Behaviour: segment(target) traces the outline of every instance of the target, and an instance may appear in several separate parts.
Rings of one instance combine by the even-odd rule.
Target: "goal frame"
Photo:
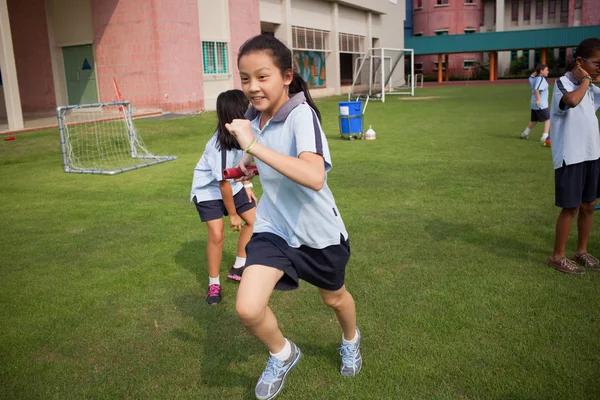
[[[138,154],[137,148],[138,138],[133,122],[132,104],[128,101],[117,101],[115,102],[110,102],[61,106],[56,109],[59,129],[64,171],[68,173],[93,174],[102,175],[113,175],[150,166],[177,159],[177,156],[162,156],[150,154]],[[122,168],[108,170],[91,168],[78,168],[72,166],[69,158],[68,127],[66,127],[64,116],[66,112],[79,110],[92,109],[97,109],[110,106],[118,107],[120,110],[120,116],[89,121],[74,122],[73,125],[79,125],[100,122],[106,122],[124,119],[125,124],[129,141],[129,153],[131,158],[141,160],[138,164]]]

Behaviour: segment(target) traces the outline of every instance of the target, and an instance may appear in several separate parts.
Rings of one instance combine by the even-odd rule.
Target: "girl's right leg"
[[[555,244],[553,253],[548,262],[549,265],[562,272],[573,274],[582,274],[585,272],[576,266],[576,264],[565,256],[565,250],[573,221],[578,212],[578,208],[562,208],[557,220],[556,229]]]
[[[276,284],[284,274],[281,270],[261,265],[251,265],[245,269],[238,291],[236,302],[236,311],[240,320],[247,330],[267,347],[271,353],[265,369],[258,380],[255,390],[256,398],[264,400],[271,399],[279,394],[283,387],[287,375],[300,361],[301,353],[298,347],[293,343],[284,338],[278,326],[276,318],[268,306],[268,302]]]
[[[207,258],[208,263],[209,285],[208,294],[206,300],[211,305],[219,303],[221,299],[220,290],[220,280],[219,275],[222,258],[222,251],[224,240],[224,223],[222,218],[213,220],[205,221],[208,229]]]
[[[529,136],[530,131],[534,128],[537,123],[537,121],[530,121],[523,133],[521,134],[521,138],[523,139],[527,139]]]
[[[266,346],[270,352],[274,354],[280,352],[286,344],[285,339],[279,329],[277,321],[274,315],[268,306],[268,302],[276,284],[284,274],[284,272],[275,268],[259,265],[253,265],[246,268],[237,294],[236,303],[236,311],[239,319],[249,332]]]

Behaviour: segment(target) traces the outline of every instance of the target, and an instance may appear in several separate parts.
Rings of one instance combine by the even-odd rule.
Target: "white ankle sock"
[[[528,135],[530,135],[528,134],[532,131],[528,128],[524,128],[526,129],[524,130],[523,134]]]
[[[244,266],[245,266],[246,260],[246,259],[247,258],[243,257],[236,256],[236,260],[233,266],[233,268],[240,268]]]
[[[214,278],[209,276],[209,285],[220,285],[220,278],[219,276],[215,277]]]
[[[291,346],[290,342],[286,339],[285,338],[286,343],[284,347],[280,352],[275,354],[271,353],[269,354],[272,356],[282,361],[285,361],[289,359],[291,355]]]
[[[342,336],[342,340],[343,344],[356,344],[358,340],[358,333],[355,328],[355,334],[354,338],[350,340],[346,340],[344,336],[343,334]]]

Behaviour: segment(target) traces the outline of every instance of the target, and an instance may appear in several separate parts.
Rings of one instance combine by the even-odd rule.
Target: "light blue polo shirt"
[[[256,159],[260,179],[263,190],[263,194],[258,204],[254,232],[265,232],[274,234],[284,239],[292,247],[296,248],[304,245],[317,249],[340,244],[341,235],[347,240],[348,235],[332,194],[326,180],[321,190],[315,191],[292,181],[261,161]],[[307,103],[303,93],[298,93],[289,99],[276,113],[261,130],[259,126],[260,122],[260,114],[252,106],[246,115],[250,120],[254,134],[261,145],[289,156],[298,157],[303,151],[323,155],[326,172],[330,170],[332,165],[327,141],[316,114]]]
[[[243,150],[236,150],[222,151],[218,148],[217,133],[215,132],[206,145],[205,150],[202,156],[194,169],[190,201],[192,201],[195,195],[197,202],[223,199],[218,182],[223,180],[222,173],[225,168],[229,168],[236,167],[241,160],[243,154]],[[243,183],[229,180],[232,187],[233,195],[237,194],[243,187]]]
[[[562,96],[566,93],[574,91],[579,86],[572,73],[568,72],[563,76],[555,81],[550,117],[551,125],[550,129],[552,141],[552,155],[554,168],[557,169],[563,166],[563,162],[567,165],[577,164],[586,161],[596,160],[600,158],[600,134],[596,112],[600,105],[600,89],[593,84],[589,85],[587,92],[581,102],[574,108],[567,107],[562,101]]]
[[[530,76],[531,94],[531,102],[530,102],[532,110],[542,110],[548,108],[548,93],[549,85],[547,81],[544,77],[539,76],[535,77]],[[535,90],[540,90],[540,106],[537,106],[536,103]]]

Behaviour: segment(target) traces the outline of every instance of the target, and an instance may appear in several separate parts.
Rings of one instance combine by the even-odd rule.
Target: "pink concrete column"
[[[245,41],[253,36],[260,34],[260,19],[259,0],[229,0],[230,30],[231,61],[232,65],[231,71],[233,75],[235,88],[241,88],[241,83],[239,75],[239,71],[237,65],[237,57],[239,48]]]
[[[95,54],[100,101],[110,101],[115,99],[112,78],[116,79],[123,97],[137,107],[158,107],[167,111],[198,111],[204,108],[203,89],[202,61],[197,2],[193,0],[180,0],[176,2],[165,0],[91,0],[94,31]]]
[[[14,53],[18,79],[20,98],[23,111],[39,111],[52,110],[56,107],[56,103],[46,16],[44,0],[31,0],[26,2],[22,1],[11,1],[7,2]]]

